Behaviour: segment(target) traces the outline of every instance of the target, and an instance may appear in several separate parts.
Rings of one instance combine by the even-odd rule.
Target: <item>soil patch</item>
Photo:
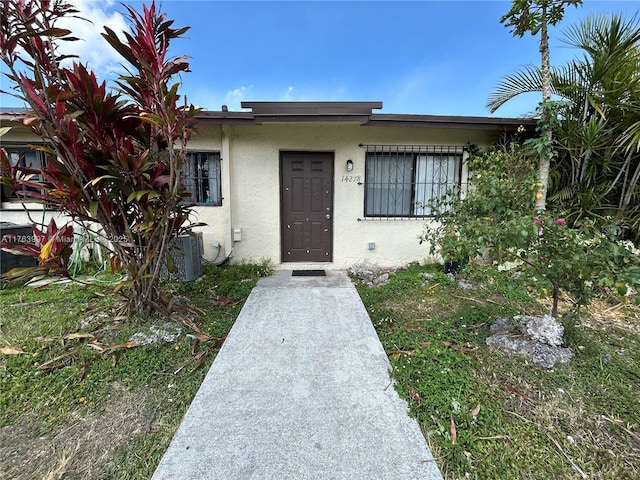
[[[67,421],[57,425],[52,429],[46,426],[46,420],[25,416],[9,426],[3,427],[0,431],[3,441],[0,447],[0,456],[2,463],[0,478],[4,479],[21,480],[42,479],[46,480],[100,478],[100,472],[104,472],[115,450],[130,442],[132,438],[142,433],[152,431],[155,427],[155,420],[149,400],[152,392],[141,388],[134,390],[116,384],[106,404],[106,408],[102,412],[78,411],[71,414]]]

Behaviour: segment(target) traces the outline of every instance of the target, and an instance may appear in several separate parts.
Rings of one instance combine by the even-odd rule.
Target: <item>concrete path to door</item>
[[[155,473],[152,480],[259,479],[350,479],[436,480],[442,477],[416,421],[408,416],[407,405],[390,385],[389,362],[358,294],[345,272],[327,271],[327,277],[292,277],[290,271],[282,271],[268,278],[261,279],[250,295]]]

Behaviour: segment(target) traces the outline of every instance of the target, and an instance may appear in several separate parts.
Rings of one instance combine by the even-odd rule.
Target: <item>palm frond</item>
[[[493,113],[505,103],[515,97],[523,93],[542,92],[542,77],[539,67],[531,66],[527,66],[525,69],[514,74],[505,76],[499,83],[495,91],[490,96],[486,105],[490,110]]]
[[[563,203],[568,201],[575,197],[577,189],[575,185],[566,185],[561,189],[553,194],[549,195],[548,199],[550,202],[554,202]]]
[[[636,152],[640,152],[640,121],[637,121],[627,128],[619,139],[618,141],[619,145],[623,148],[626,153],[634,149]]]

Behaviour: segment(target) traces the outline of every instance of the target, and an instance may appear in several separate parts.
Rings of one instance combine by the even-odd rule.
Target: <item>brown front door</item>
[[[333,231],[333,154],[322,152],[281,152],[281,228],[282,262],[331,262],[333,254],[332,247]]]

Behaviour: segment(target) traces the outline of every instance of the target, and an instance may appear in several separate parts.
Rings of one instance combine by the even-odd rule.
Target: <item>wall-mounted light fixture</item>
[[[346,163],[346,170],[349,172],[351,172],[353,169],[354,164],[352,160],[350,158]]]

